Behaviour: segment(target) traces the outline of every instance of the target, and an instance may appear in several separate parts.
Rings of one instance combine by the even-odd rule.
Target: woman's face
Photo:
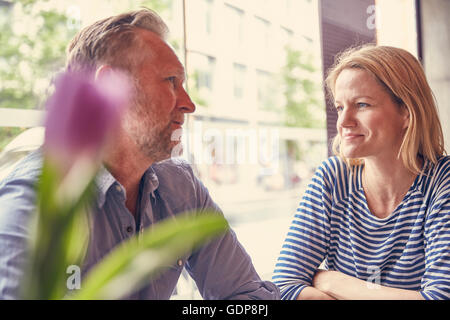
[[[365,70],[353,68],[343,70],[336,79],[335,88],[335,106],[338,112],[337,129],[341,140],[340,151],[346,158],[383,159],[389,161],[396,158],[409,120],[409,114],[406,108],[397,105],[383,86],[377,82],[375,78]]]

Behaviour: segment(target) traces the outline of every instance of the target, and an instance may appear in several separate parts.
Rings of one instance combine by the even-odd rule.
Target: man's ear
[[[113,73],[113,68],[109,65],[100,65],[102,66],[98,67],[95,73],[95,80],[97,80],[103,78],[103,77],[111,74],[112,71]]]

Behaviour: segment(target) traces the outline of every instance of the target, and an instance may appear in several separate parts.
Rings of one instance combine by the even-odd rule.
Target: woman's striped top
[[[389,217],[381,219],[371,214],[367,204],[361,181],[363,164],[349,167],[337,157],[332,157],[323,162],[316,172],[301,201],[288,232],[274,270],[273,281],[279,286],[283,299],[295,299],[304,287],[311,285],[314,274],[323,261],[325,269],[338,271],[360,279],[386,286],[419,291],[427,299],[450,299],[450,156],[440,158],[436,165],[425,159],[423,173],[419,174],[401,203]]]

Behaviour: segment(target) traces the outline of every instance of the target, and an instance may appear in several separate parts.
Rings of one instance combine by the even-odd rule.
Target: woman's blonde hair
[[[333,99],[336,80],[342,70],[352,68],[362,69],[370,73],[387,91],[398,105],[407,109],[409,113],[409,124],[400,147],[398,155],[402,160],[407,169],[417,174],[422,171],[418,157],[425,158],[436,164],[437,159],[446,153],[444,146],[444,139],[436,105],[432,91],[428,83],[423,69],[419,61],[407,51],[399,48],[384,46],[378,46],[371,44],[348,49],[337,56],[334,65],[330,68],[326,80],[326,84],[329,93]],[[340,150],[341,139],[338,134],[333,141],[333,152],[340,157],[350,165],[361,163],[363,159],[348,159],[343,156]]]

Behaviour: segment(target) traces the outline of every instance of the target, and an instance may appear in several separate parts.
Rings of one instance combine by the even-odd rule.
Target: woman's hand
[[[308,286],[303,289],[300,293],[297,298],[297,300],[336,300],[335,298],[311,286]]]
[[[400,300],[404,299],[408,300],[423,299],[422,295],[417,291],[401,289],[384,286],[371,282],[362,280],[337,271],[318,270],[313,279],[312,286],[316,289],[324,293],[337,299],[364,300]]]
[[[336,271],[318,270],[315,275],[313,279],[312,286],[317,289],[325,293],[331,292],[334,285],[335,287],[339,281],[345,281],[343,277],[341,277],[342,273]]]

